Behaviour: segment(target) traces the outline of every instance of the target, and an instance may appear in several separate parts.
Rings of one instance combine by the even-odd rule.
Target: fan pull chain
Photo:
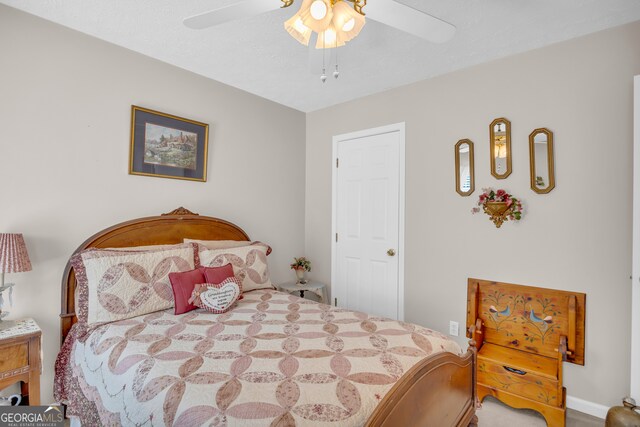
[[[326,39],[325,38],[325,34],[323,31],[322,35],[323,39],[323,49],[322,56],[323,62],[322,69],[322,73],[320,77],[322,83],[325,83],[327,79],[325,64],[325,53],[326,55],[325,43]]]
[[[333,73],[333,77],[336,79],[338,79],[340,72],[339,74],[338,65],[338,49],[337,36],[336,34],[335,47],[335,58],[336,62],[335,65],[335,69]]]
[[[322,73],[320,77],[321,82],[325,83],[327,79],[326,68],[326,56],[327,52],[326,45],[326,35],[323,31],[322,36]],[[335,68],[332,74],[334,79],[338,79],[340,73],[339,69],[338,50],[338,41],[336,35],[334,49],[335,55]]]

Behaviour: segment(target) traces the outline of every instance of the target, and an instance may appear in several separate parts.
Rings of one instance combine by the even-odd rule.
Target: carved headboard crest
[[[190,215],[199,216],[199,214],[197,213],[192,212],[184,207],[180,207],[170,212],[161,214],[161,216],[179,216]]]

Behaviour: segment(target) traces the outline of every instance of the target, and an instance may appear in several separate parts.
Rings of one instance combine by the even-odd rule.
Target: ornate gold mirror
[[[529,137],[530,165],[530,178],[531,188],[535,193],[544,194],[550,192],[555,186],[553,151],[553,133],[549,130],[545,128],[540,128],[534,130]]]
[[[512,173],[511,156],[511,136],[510,121],[504,118],[498,118],[493,121],[490,126],[490,146],[491,174],[498,179],[505,179]]]
[[[467,139],[464,139],[457,142],[455,146],[455,161],[456,183],[456,191],[462,196],[468,196],[474,192],[474,153],[473,142]]]

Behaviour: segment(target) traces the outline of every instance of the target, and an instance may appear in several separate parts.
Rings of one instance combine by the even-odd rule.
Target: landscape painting
[[[146,123],[145,132],[145,149],[144,162],[149,164],[162,165],[172,167],[177,167],[195,170],[197,157],[197,134],[167,127],[157,125],[153,123]]]
[[[205,182],[207,166],[208,124],[136,106],[132,106],[130,161],[129,174],[136,175],[181,179]]]

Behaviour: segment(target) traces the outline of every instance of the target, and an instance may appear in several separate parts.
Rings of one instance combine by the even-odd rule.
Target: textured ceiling
[[[181,23],[184,18],[229,4],[236,0],[45,0],[0,0],[5,4],[99,38],[302,111],[307,112],[484,62],[630,22],[640,20],[640,0],[401,0],[405,4],[429,13],[455,25],[458,31],[452,40],[440,45],[427,42],[385,25],[369,21],[359,36],[338,52],[341,75],[337,81],[331,78],[324,85],[319,81],[321,56],[310,56],[308,49],[289,36],[283,28],[283,22],[297,10],[299,1],[290,8],[204,30],[190,30]]]

